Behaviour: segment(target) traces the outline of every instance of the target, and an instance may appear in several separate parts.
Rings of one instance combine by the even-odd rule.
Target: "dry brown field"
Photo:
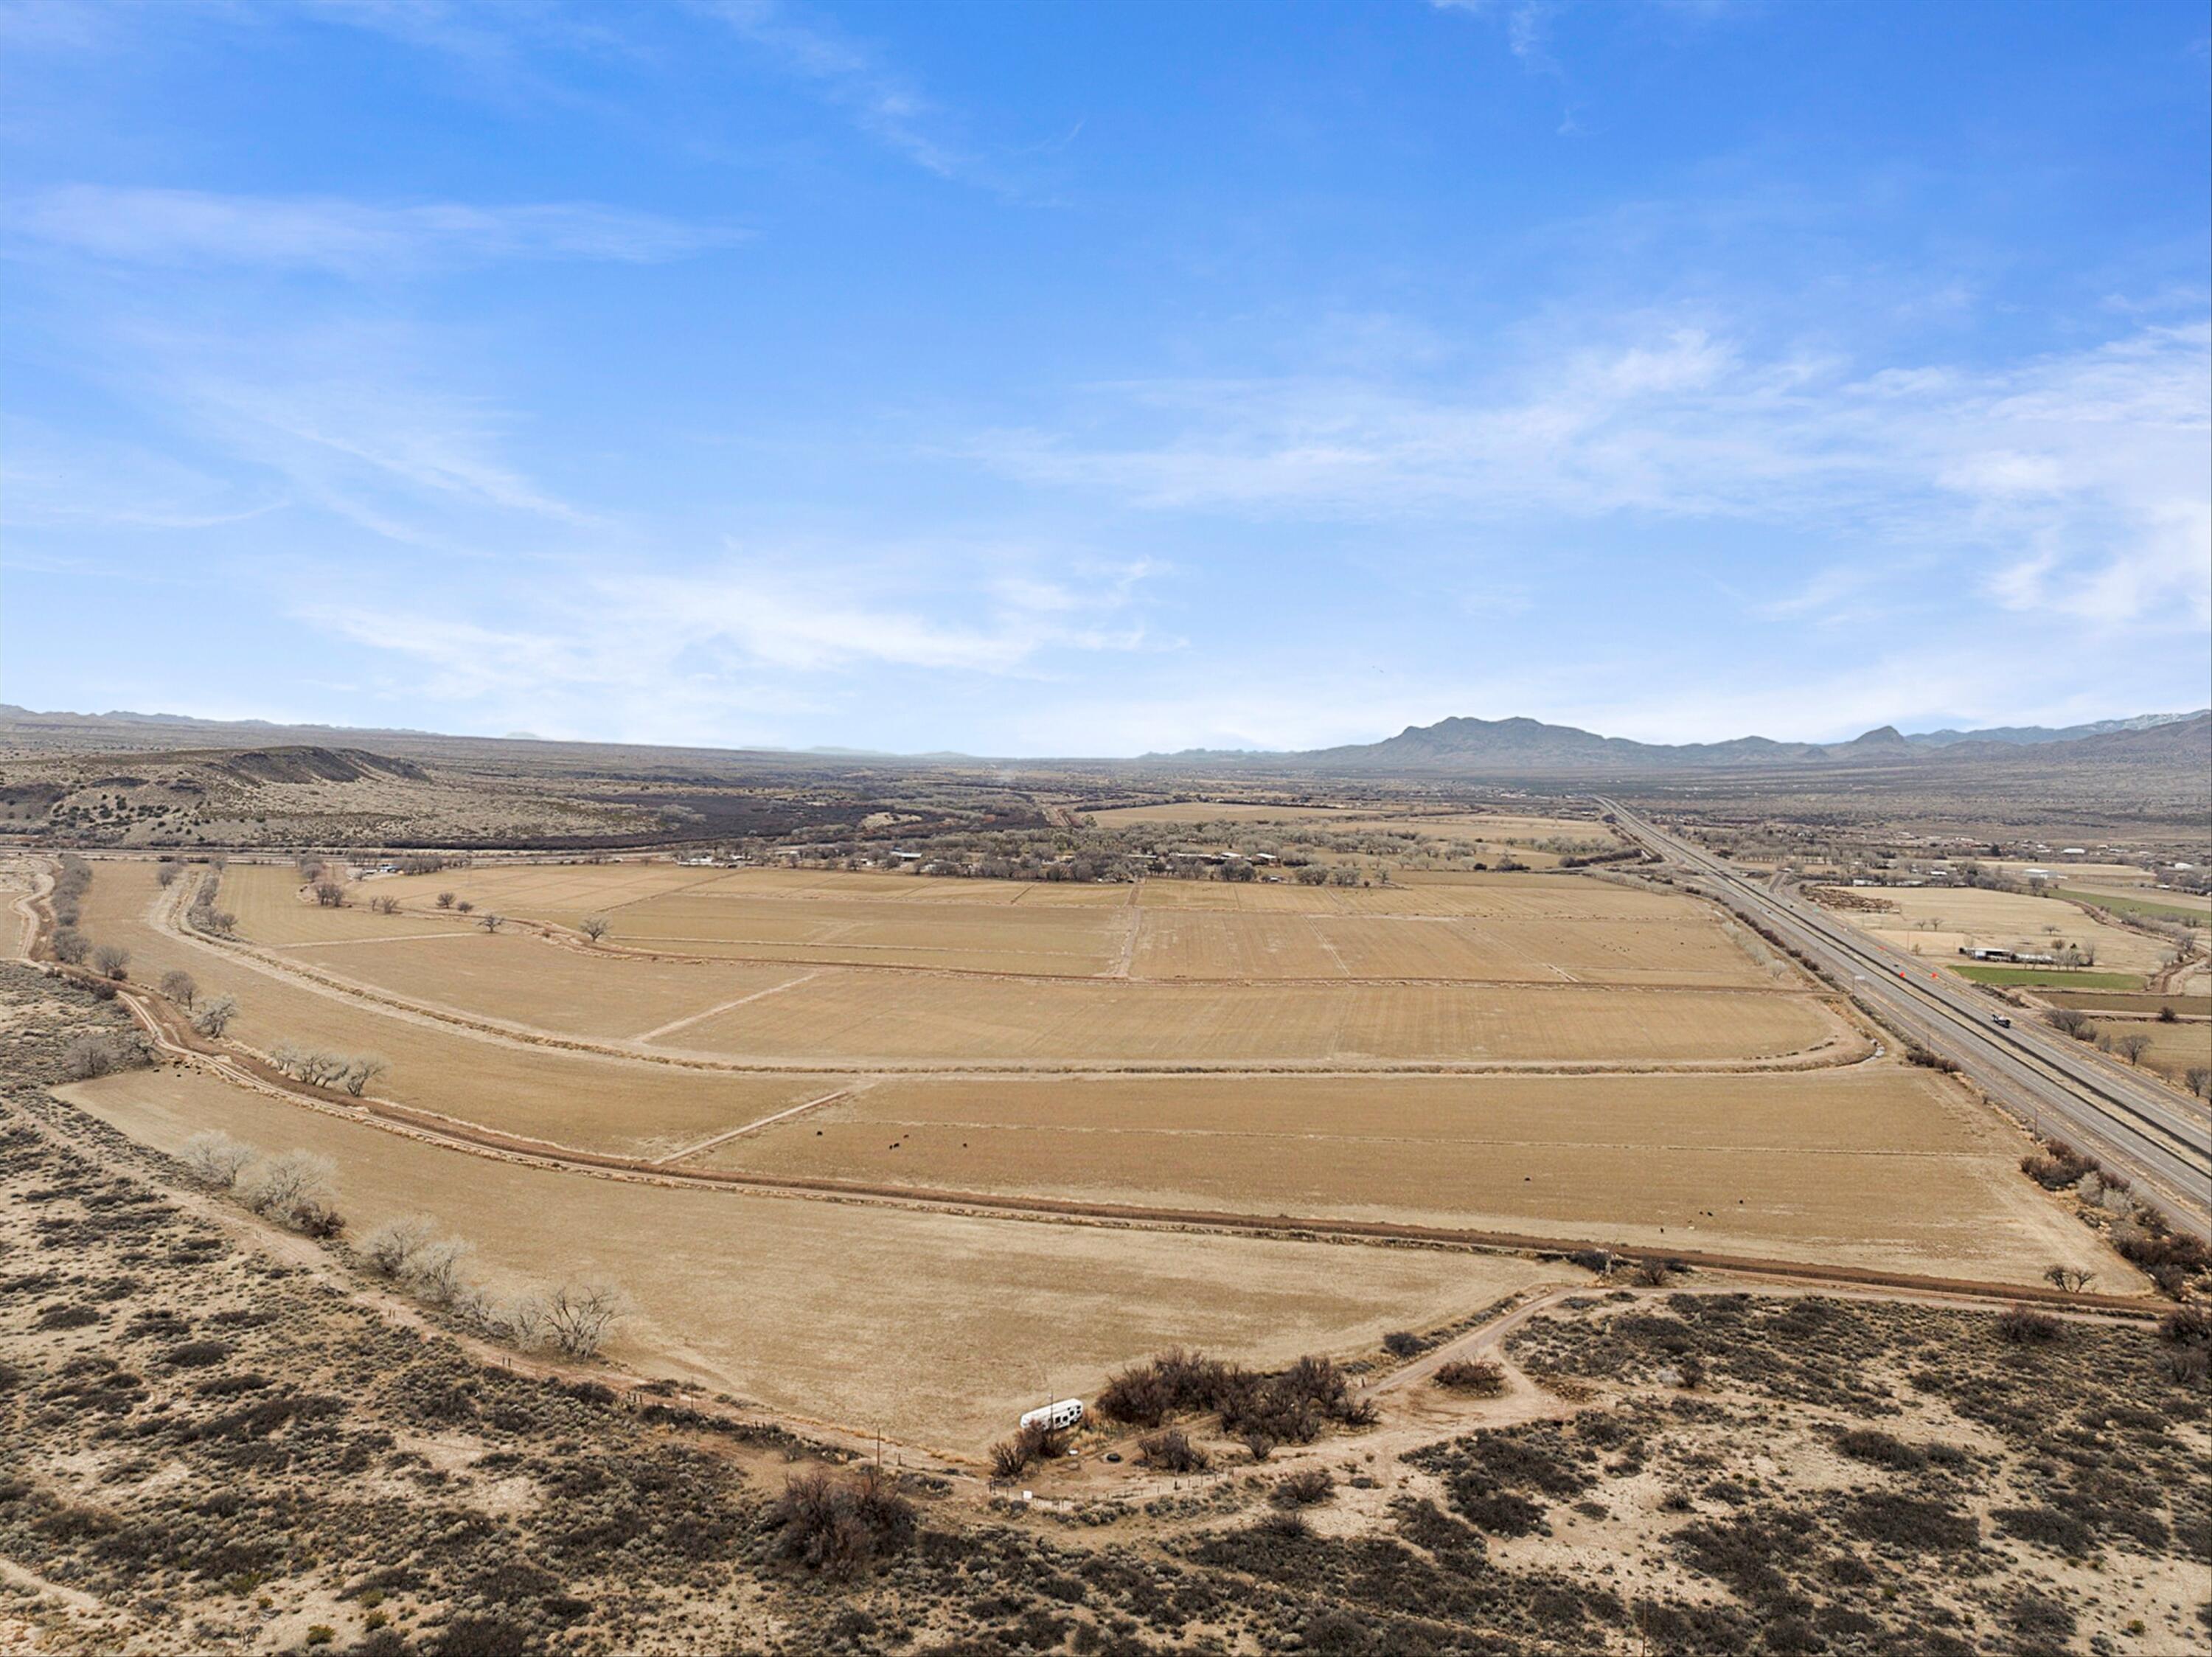
[[[2075,905],[2056,899],[1972,888],[1883,888],[1879,895],[1897,905],[1894,913],[1854,914],[1849,918],[1899,949],[1927,956],[1955,958],[1960,947],[2017,947],[2055,954],[2063,945],[2094,946],[2100,970],[2148,972],[2160,966],[2168,948],[2160,940],[2096,919]],[[1916,923],[1927,920],[1936,924],[1921,930]]]
[[[1833,1014],[1817,998],[1773,992],[1685,992],[1576,984],[1507,985],[1359,983],[1175,985],[1137,981],[1064,984],[1039,978],[978,982],[957,978],[826,972],[791,990],[695,1023],[659,1045],[766,1063],[821,1063],[866,1069],[911,1065],[1091,1068],[1134,1064],[1189,1068],[1440,1064],[1461,1063],[1666,1064],[1798,1056],[1849,1039]]]
[[[798,1199],[728,1190],[661,1187],[524,1167],[451,1151],[272,1100],[195,1074],[154,1070],[76,1086],[64,1095],[140,1141],[171,1150],[197,1129],[214,1126],[270,1151],[302,1147],[334,1159],[342,1206],[362,1229],[400,1214],[425,1213],[477,1246],[477,1263],[495,1284],[540,1282],[570,1272],[623,1285],[637,1309],[613,1355],[657,1374],[697,1380],[787,1413],[974,1454],[1043,1394],[1089,1393],[1112,1368],[1174,1343],[1197,1344],[1273,1364],[1308,1351],[1360,1352],[1392,1328],[1435,1326],[1559,1271],[1531,1260],[1465,1253],[1159,1232]]]
[[[2140,1060],[2142,1068],[2154,1072],[2177,1085],[2182,1085],[2190,1069],[2212,1067],[2212,1022],[2195,1021],[2160,1024],[2154,1019],[2114,1020],[2100,1026],[2104,1033],[2115,1037],[2137,1035],[2148,1037],[2152,1045]]]
[[[704,1074],[659,1064],[495,1040],[427,1019],[410,1017],[352,998],[325,994],[255,969],[229,952],[171,937],[144,922],[144,911],[157,892],[149,875],[141,881],[111,879],[118,866],[103,864],[85,901],[86,925],[93,937],[122,942],[132,950],[131,979],[153,984],[173,966],[191,972],[204,995],[234,995],[240,1009],[229,1033],[244,1045],[264,1052],[283,1040],[349,1053],[381,1053],[392,1065],[375,1091],[399,1103],[496,1130],[578,1148],[650,1156],[663,1154],[827,1091],[835,1082],[817,1075]],[[521,944],[476,933],[451,946]],[[530,947],[556,961],[562,951],[534,942]]]
[[[1870,1064],[1792,1077],[1707,1076],[1079,1079],[1060,1081],[889,1079],[708,1153],[701,1165],[786,1176],[894,1181],[970,1192],[1040,1193],[1080,1200],[1469,1228],[2023,1282],[2059,1260],[2098,1266],[2095,1240],[2017,1173],[2025,1142],[1948,1081],[1899,1065]]]
[[[466,1123],[570,1148],[763,1175],[1148,1207],[1382,1221],[2031,1282],[2060,1260],[2094,1267],[2114,1288],[2127,1272],[2016,1169],[2021,1142],[1949,1081],[1881,1059],[1833,1008],[1690,899],[1584,876],[1443,876],[1364,889],[1174,882],[1091,888],[620,864],[471,869],[483,906],[550,920],[606,911],[631,943],[651,927],[696,926],[725,953],[700,960],[604,949],[414,912],[446,880],[373,881],[410,902],[397,917],[305,905],[289,868],[230,872],[223,900],[240,914],[240,949],[171,935],[149,867],[103,862],[85,904],[88,933],[131,947],[136,983],[179,965],[242,1006],[233,1035],[259,1051],[286,1040],[390,1057],[378,1095]],[[307,1144],[337,1157],[356,1223],[423,1208],[477,1243],[495,1275],[548,1276],[548,1261],[619,1278],[640,1301],[632,1345],[658,1366],[789,1410],[972,1450],[1042,1386],[1034,1365],[1048,1354],[1063,1392],[1164,1343],[1199,1342],[1256,1363],[1462,1316],[1541,1268],[1434,1252],[1023,1221],[781,1194],[663,1186],[532,1168],[410,1139],[193,1073],[166,1071],[89,1084],[83,1101],[156,1145],[213,1125],[272,1148]],[[979,975],[975,961],[1048,953],[1074,937],[1107,967]],[[924,970],[868,954],[930,943],[971,970]],[[734,956],[800,943],[837,953],[817,964]]]
[[[1608,838],[1610,831],[1595,819],[1567,819],[1507,813],[1380,810],[1371,805],[1291,806],[1199,801],[1110,808],[1085,813],[1102,830],[1139,825],[1225,823],[1370,831],[1412,830],[1445,838],[1479,838],[1502,842],[1560,837],[1580,839]]]

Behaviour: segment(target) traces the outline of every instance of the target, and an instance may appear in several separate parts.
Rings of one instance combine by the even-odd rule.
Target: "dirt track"
[[[1358,1077],[1387,1075],[1706,1075],[1783,1073],[1846,1067],[1879,1057],[1881,1047],[1852,1023],[1833,997],[1818,997],[1838,1019],[1833,1033],[1811,1048],[1762,1058],[1650,1060],[1629,1063],[1559,1059],[1438,1061],[1434,1060],[1227,1062],[1066,1061],[960,1058],[921,1060],[850,1055],[815,1062],[783,1056],[726,1057],[649,1050],[636,1042],[593,1039],[488,1015],[362,984],[244,941],[199,933],[184,918],[190,895],[180,887],[156,893],[147,906],[146,923],[167,936],[315,994],[358,1002],[389,1017],[431,1025],[512,1047],[568,1051],[625,1063],[720,1075],[901,1075],[975,1077],[1043,1075],[1091,1076],[1188,1074]],[[557,944],[586,952],[594,948],[551,926],[509,923]],[[1803,995],[1801,990],[1674,988],[1666,994]],[[1515,984],[1514,992],[1585,990],[1580,984]],[[947,976],[943,968],[874,968],[911,976]],[[1191,980],[1156,988],[1218,989],[1217,981]],[[1431,981],[1392,979],[1370,984],[1414,984]],[[1056,985],[1083,980],[1050,979]]]
[[[2043,1285],[2016,1285],[1683,1249],[1660,1250],[1533,1234],[1317,1216],[1275,1215],[1068,1200],[901,1185],[760,1175],[726,1170],[678,1169],[664,1161],[581,1151],[479,1127],[372,1096],[344,1100],[282,1075],[254,1057],[218,1047],[189,1032],[162,998],[143,991],[126,991],[122,997],[164,1052],[296,1104],[473,1154],[600,1177],[671,1185],[744,1188],[939,1209],[970,1215],[1050,1219],[1179,1229],[1549,1255],[1583,1247],[1604,1249],[1621,1262],[1668,1261],[1692,1268],[1802,1283],[1856,1284],[1984,1301],[2038,1301],[2146,1317],[2156,1315],[2155,1304],[2136,1297],[2068,1293]]]

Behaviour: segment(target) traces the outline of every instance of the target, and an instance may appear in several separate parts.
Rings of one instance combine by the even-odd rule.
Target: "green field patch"
[[[2053,895],[2129,917],[2176,921],[2195,926],[2205,926],[2209,918],[2205,911],[2153,900],[2110,895],[2060,887],[2054,889]]]
[[[2142,990],[2144,981],[2142,974],[2108,972],[2031,966],[1978,964],[1954,966],[1951,970],[1972,982],[2008,986],[2075,990]]]

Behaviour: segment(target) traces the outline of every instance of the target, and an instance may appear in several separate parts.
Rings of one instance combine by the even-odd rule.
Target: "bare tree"
[[[450,891],[444,891],[438,893],[435,899],[436,906],[441,909],[450,909],[455,906],[456,894]]]
[[[400,907],[399,901],[395,896],[380,895],[372,899],[370,905],[373,912],[387,916],[398,914]]]
[[[453,906],[457,912],[465,915],[473,911],[474,905],[471,901],[465,899],[460,899]]]
[[[506,917],[495,912],[488,912],[478,918],[477,924],[489,934],[496,934],[504,923]]]
[[[327,1207],[335,1165],[331,1159],[297,1148],[277,1154],[263,1162],[243,1191],[246,1203],[257,1213],[281,1217],[318,1206]]]
[[[211,1038],[222,1038],[238,1010],[236,998],[227,995],[215,997],[198,1004],[193,1010],[191,1022],[194,1030],[201,1035]]]
[[[2045,1014],[2045,1021],[2052,1027],[2068,1035],[2078,1037],[2092,1023],[2087,1014],[2079,1009],[2068,1008],[2049,1009]]]
[[[73,1080],[89,1080],[131,1067],[142,1055],[140,1051],[110,1035],[99,1033],[82,1033],[72,1038],[64,1049],[63,1063],[65,1071]]]
[[[339,1079],[345,1091],[353,1097],[362,1097],[371,1082],[389,1071],[389,1063],[382,1056],[371,1053],[355,1056],[347,1061],[344,1072]]]
[[[2200,1097],[2212,1098],[2212,1067],[2197,1066],[2186,1069],[2185,1080],[2191,1093]]]
[[[605,916],[592,916],[585,918],[579,923],[579,929],[590,941],[596,943],[605,936],[610,929],[610,923]]]
[[[405,1278],[416,1295],[435,1305],[449,1305],[468,1287],[465,1264],[471,1251],[469,1245],[458,1240],[446,1239],[427,1243],[412,1257]]]
[[[220,1130],[204,1130],[191,1136],[179,1148],[178,1158],[191,1179],[211,1188],[224,1190],[234,1188],[244,1170],[254,1161],[258,1154],[252,1147]]]
[[[50,947],[56,959],[69,965],[77,965],[84,960],[91,947],[89,941],[72,927],[63,926],[54,934]]]
[[[112,944],[102,944],[92,951],[92,961],[95,970],[112,980],[121,981],[127,977],[126,968],[131,958],[131,952],[123,947]]]
[[[546,1317],[547,1300],[544,1294],[532,1289],[516,1295],[499,1308],[497,1315],[498,1335],[525,1351],[532,1350],[543,1343],[547,1337]]]
[[[2113,1042],[2112,1050],[2131,1064],[2139,1064],[2143,1055],[2154,1045],[2150,1037],[2141,1033],[2131,1033],[2118,1037]]]
[[[2045,1280],[2068,1293],[2080,1293],[2098,1276],[2094,1270],[2056,1264],[2046,1270]]]
[[[165,859],[157,863],[154,873],[159,886],[166,889],[177,879],[181,871],[179,866],[172,860]]]
[[[161,993],[170,1000],[188,1009],[191,1008],[198,996],[198,984],[190,973],[180,969],[173,969],[163,975],[160,986]]]
[[[410,1276],[415,1261],[433,1240],[435,1233],[430,1221],[418,1215],[389,1221],[369,1232],[360,1246],[362,1258],[371,1269],[386,1278],[397,1280]]]
[[[335,880],[321,880],[313,883],[311,890],[319,906],[333,908],[343,906],[345,902],[344,887]]]
[[[606,1284],[568,1283],[553,1290],[544,1303],[546,1335],[561,1353],[573,1358],[589,1358],[597,1353],[622,1316],[623,1301],[619,1291]]]

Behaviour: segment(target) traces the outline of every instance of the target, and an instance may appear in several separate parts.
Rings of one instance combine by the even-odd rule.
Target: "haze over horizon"
[[[1523,716],[1653,743],[2081,722],[2203,706],[2212,674],[2212,239],[2208,22],[2199,4],[1799,8],[1753,3],[924,9],[883,5],[453,6],[422,3],[21,9],[9,14],[6,271],[0,698],[22,704],[616,741],[1062,755],[1357,743],[1453,716]]]

